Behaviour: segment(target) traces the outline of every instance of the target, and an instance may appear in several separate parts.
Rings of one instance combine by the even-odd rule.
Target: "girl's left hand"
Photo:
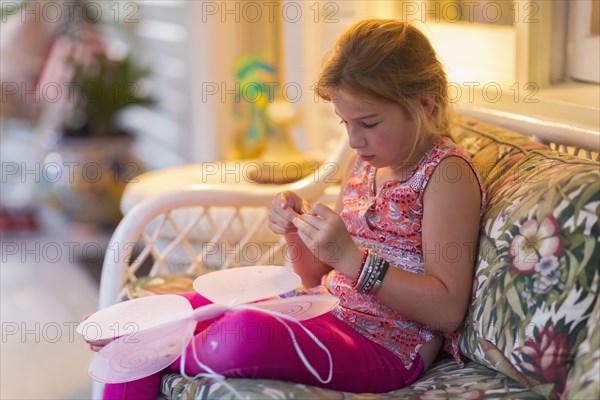
[[[331,266],[340,272],[348,276],[354,276],[360,267],[360,262],[362,258],[362,252],[354,242],[343,221],[339,215],[333,210],[323,204],[317,203],[308,214],[303,214],[296,217],[293,221],[294,226],[297,228],[298,234],[303,241],[320,261]]]
[[[113,339],[107,339],[95,341],[89,341],[85,339],[84,339],[89,346],[92,351],[97,352],[101,350],[107,345],[111,343]],[[93,313],[88,313],[83,317],[82,321],[84,321],[90,317]]]

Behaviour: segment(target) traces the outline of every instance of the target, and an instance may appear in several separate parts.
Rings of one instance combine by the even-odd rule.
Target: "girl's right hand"
[[[276,195],[268,214],[268,223],[269,227],[274,233],[281,234],[297,233],[297,229],[292,222],[298,215],[310,213],[311,208],[310,204],[296,193],[292,191],[283,191]]]
[[[99,351],[111,342],[114,339],[107,339],[95,341],[88,340],[84,339],[89,345],[91,350],[95,352]],[[86,320],[90,315],[91,317],[92,313],[88,313],[90,314],[86,314],[83,318],[82,321]]]
[[[95,341],[85,341],[90,345],[90,349],[95,352],[97,352],[101,350],[113,340],[114,339],[103,339],[105,340]]]

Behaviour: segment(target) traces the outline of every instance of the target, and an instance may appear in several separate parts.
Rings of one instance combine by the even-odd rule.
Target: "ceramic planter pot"
[[[134,139],[130,136],[121,136],[108,138],[64,137],[60,138],[50,150],[45,159],[43,176],[49,187],[46,191],[48,200],[59,207],[72,219],[105,227],[114,227],[122,217],[119,205],[125,185],[135,179],[142,171],[141,163],[132,153]]]

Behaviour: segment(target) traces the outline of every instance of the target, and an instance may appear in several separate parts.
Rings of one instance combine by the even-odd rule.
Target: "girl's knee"
[[[188,356],[186,371],[197,372],[201,370],[194,360],[193,355],[194,351],[200,361],[218,373],[235,369],[242,369],[252,367],[267,354],[273,352],[277,323],[272,317],[253,310],[240,310],[226,313],[226,315],[212,323],[192,339],[194,343],[187,347]]]

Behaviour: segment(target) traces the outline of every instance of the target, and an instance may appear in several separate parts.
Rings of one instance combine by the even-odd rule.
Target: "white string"
[[[186,350],[184,347],[180,361],[180,372],[183,377],[191,381],[201,377],[204,377],[213,379],[224,384],[226,388],[232,392],[234,396],[240,399],[246,399],[250,397],[244,396],[237,391],[232,385],[227,382],[226,377],[222,375],[217,373],[208,366],[203,363],[199,360],[197,355],[194,337],[193,336],[191,342],[192,352],[195,360],[198,366],[208,372],[202,372],[197,374],[193,376],[188,375],[185,371]]]
[[[296,351],[302,362],[312,375],[323,384],[327,384],[331,381],[333,372],[333,363],[331,353],[323,343],[310,331],[305,327],[296,319],[290,316],[273,310],[269,310],[246,304],[232,307],[232,310],[239,310],[248,309],[258,311],[272,316],[288,330]],[[312,339],[314,343],[324,351],[327,355],[329,363],[329,373],[327,379],[323,379],[310,363],[301,349],[293,331],[287,323],[281,319],[287,320],[296,324]]]
[[[264,313],[273,317],[286,328],[292,340],[295,350],[303,364],[316,379],[323,384],[327,384],[331,381],[333,373],[333,362],[331,354],[327,347],[310,331],[305,327],[296,319],[288,315],[275,311],[261,308],[246,304],[231,306],[229,310],[241,310],[248,309]],[[293,331],[285,320],[296,324],[312,339],[315,344],[325,352],[328,358],[329,366],[329,373],[326,379],[323,379],[309,361],[300,347]],[[192,353],[195,361],[200,368],[206,371],[190,377],[185,371],[186,349],[183,349],[182,355],[180,359],[180,371],[183,377],[192,380],[201,377],[211,378],[223,383],[237,398],[247,398],[238,392],[232,385],[228,383],[226,377],[217,373],[199,360],[196,350],[195,341],[192,336]]]

